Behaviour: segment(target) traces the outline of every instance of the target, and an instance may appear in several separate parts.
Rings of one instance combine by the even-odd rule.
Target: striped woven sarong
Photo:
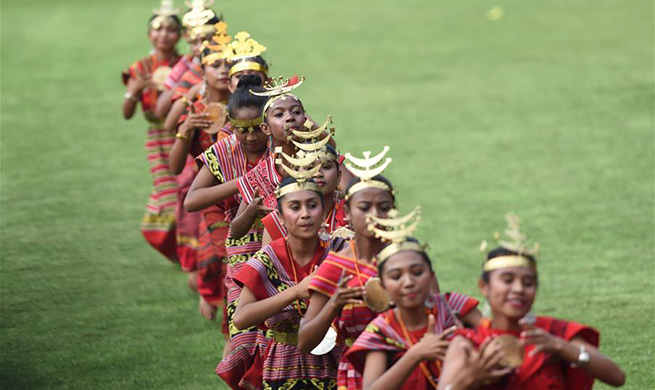
[[[308,300],[297,300],[266,320],[264,324],[268,329],[274,330],[275,338],[270,342],[263,365],[262,384],[264,389],[316,389],[327,390],[336,388],[337,367],[342,347],[338,347],[321,356],[303,354],[295,344],[301,316],[307,310]],[[314,259],[302,267],[294,263],[290,256],[284,239],[278,239],[260,250],[244,264],[235,278],[241,284],[248,287],[259,301],[267,299],[295,285],[310,273],[313,267],[321,262],[330,249],[317,245]]]
[[[172,135],[157,126],[153,125],[148,131],[146,139],[146,148],[153,186],[140,227],[142,233],[149,244],[167,258],[174,262],[178,261],[176,246],[175,216],[177,199],[177,185],[175,175],[171,173],[169,162],[169,154],[175,139]]]

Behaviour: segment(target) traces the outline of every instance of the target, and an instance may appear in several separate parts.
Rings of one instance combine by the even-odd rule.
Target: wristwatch
[[[138,100],[138,98],[131,93],[129,91],[124,94],[124,98],[131,101],[136,103]]]
[[[590,360],[590,356],[586,349],[584,345],[581,344],[579,347],[579,353],[577,361],[571,364],[571,367],[574,368],[580,367],[582,365],[589,363]]]

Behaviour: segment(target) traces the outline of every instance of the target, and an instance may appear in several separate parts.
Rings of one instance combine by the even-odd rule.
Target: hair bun
[[[237,85],[237,88],[242,88],[258,86],[262,86],[263,83],[261,77],[257,75],[245,75],[241,76]]]

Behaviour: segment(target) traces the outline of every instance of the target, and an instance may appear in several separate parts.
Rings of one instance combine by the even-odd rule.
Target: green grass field
[[[479,296],[475,285],[480,269],[479,242],[504,226],[503,214],[513,210],[522,217],[526,232],[542,245],[537,314],[557,316],[594,325],[601,331],[602,351],[615,358],[628,374],[626,389],[655,389],[654,146],[653,121],[653,2],[588,1],[344,1],[313,2],[290,0],[282,2],[219,1],[232,33],[245,29],[267,46],[274,74],[304,74],[308,80],[298,93],[315,119],[332,113],[341,150],[358,152],[390,145],[394,162],[387,173],[397,186],[402,211],[422,204],[425,218],[418,236],[429,242],[442,287]],[[206,322],[197,313],[197,298],[186,288],[184,275],[148,247],[139,232],[139,223],[151,185],[144,152],[145,122],[141,116],[129,122],[122,120],[120,70],[149,52],[145,24],[156,1],[32,1],[6,0],[2,2],[1,67],[1,242],[0,381],[3,389],[206,389],[225,388],[213,373],[221,348],[217,323]],[[505,10],[501,20],[488,20],[485,13],[496,4]]]

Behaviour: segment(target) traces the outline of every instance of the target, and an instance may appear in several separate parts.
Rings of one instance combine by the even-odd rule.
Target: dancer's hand
[[[414,349],[421,359],[422,360],[442,360],[444,358],[450,342],[447,338],[456,328],[452,327],[445,330],[438,335],[435,331],[435,325],[436,323],[434,315],[430,314],[428,318],[427,330],[419,342],[409,349]]]
[[[311,281],[316,272],[317,268],[316,265],[312,272],[304,278],[301,282],[296,285],[296,299],[305,299],[309,298],[310,294],[308,289]]]
[[[328,304],[332,305],[335,309],[339,310],[347,304],[363,304],[363,297],[365,294],[365,290],[363,286],[351,287],[347,286],[348,282],[353,279],[353,275],[347,275],[347,271],[344,269],[341,274],[337,289],[328,302]]]

